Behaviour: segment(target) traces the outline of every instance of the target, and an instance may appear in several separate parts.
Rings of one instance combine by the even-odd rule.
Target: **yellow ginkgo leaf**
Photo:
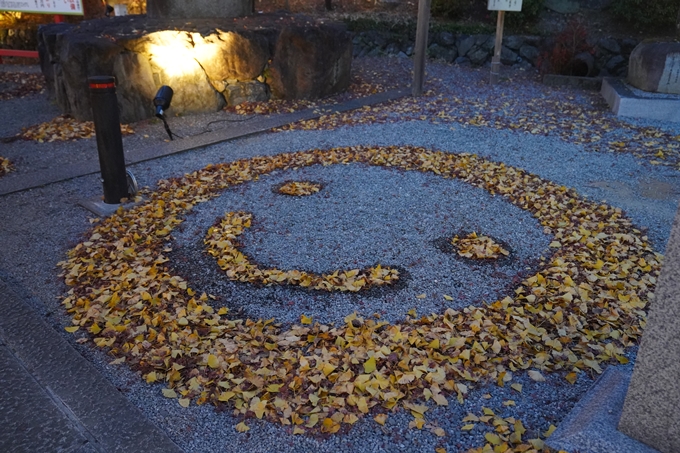
[[[363,366],[364,368],[364,373],[369,374],[376,370],[376,362],[375,357],[370,357],[369,359],[365,361]]]

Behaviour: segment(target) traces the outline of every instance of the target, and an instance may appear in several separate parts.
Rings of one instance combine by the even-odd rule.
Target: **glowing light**
[[[193,33],[173,31],[161,31],[150,34],[147,38],[146,51],[150,56],[151,64],[159,68],[169,79],[190,77],[203,73],[199,61],[206,61],[216,57],[219,53],[219,46],[214,43],[208,42],[198,33]]]

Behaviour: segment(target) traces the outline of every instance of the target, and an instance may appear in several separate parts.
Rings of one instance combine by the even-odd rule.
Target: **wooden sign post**
[[[505,13],[507,11],[521,11],[522,4],[522,0],[488,0],[488,10],[497,10],[498,12],[496,35],[494,54],[491,65],[491,69],[490,84],[496,84],[499,82],[499,76],[500,70],[503,32]]]
[[[414,66],[412,86],[412,96],[416,97],[422,95],[423,89],[424,75],[428,36],[429,20],[431,0],[419,0],[419,6],[417,23],[416,38],[414,53]]]

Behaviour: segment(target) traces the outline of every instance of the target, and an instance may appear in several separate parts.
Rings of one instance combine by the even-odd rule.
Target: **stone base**
[[[600,91],[602,84],[602,78],[596,77],[584,77],[549,74],[543,76],[543,84],[550,86],[571,86],[591,90]]]
[[[650,93],[646,95],[637,94],[632,89],[625,85],[621,79],[605,78],[602,83],[601,93],[608,103],[611,109],[616,115],[665,121],[680,122],[680,96],[664,95],[654,95]]]
[[[122,123],[134,122],[154,116],[153,99],[161,85],[169,85],[175,92],[168,115],[218,111],[228,104],[267,100],[270,95],[284,99],[314,99],[341,92],[349,86],[352,54],[351,35],[343,25],[298,15],[266,14],[230,19],[195,19],[191,20],[154,19],[143,16],[127,16],[86,21],[79,24],[51,24],[40,27],[38,36],[41,65],[50,92],[61,110],[81,120],[92,119],[86,78],[93,76],[110,75],[116,76],[118,101]]]

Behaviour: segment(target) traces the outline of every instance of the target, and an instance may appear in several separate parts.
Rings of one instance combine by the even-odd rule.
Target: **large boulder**
[[[644,91],[674,94],[680,94],[680,42],[643,42],[636,47],[630,55],[628,71],[628,83]]]
[[[62,111],[82,120],[92,119],[86,78],[97,75],[114,75],[117,80],[117,93],[122,122],[132,122],[153,116],[153,97],[160,86],[169,84],[175,92],[169,114],[216,111],[227,105],[235,105],[242,102],[267,100],[271,94],[286,99],[313,99],[342,91],[349,85],[351,64],[351,36],[342,25],[325,23],[303,16],[278,15],[261,15],[229,20],[154,20],[141,15],[88,21],[77,24],[52,24],[41,27],[39,33],[39,48],[42,69],[47,79],[48,89]]]
[[[277,41],[270,69],[270,76],[267,80],[275,97],[286,99],[312,99],[322,97],[346,89],[350,83],[350,72],[352,56],[352,37],[342,25],[328,25],[324,27],[292,25],[283,29]]]
[[[55,58],[61,63],[53,69],[53,79],[56,83],[55,88],[51,91],[55,93],[57,103],[65,113],[71,113],[77,118],[90,119],[91,113],[87,80],[89,76],[100,75],[113,75],[115,61],[124,49],[116,43],[103,37],[92,37],[76,36],[71,39],[65,39],[63,35],[57,38]]]

